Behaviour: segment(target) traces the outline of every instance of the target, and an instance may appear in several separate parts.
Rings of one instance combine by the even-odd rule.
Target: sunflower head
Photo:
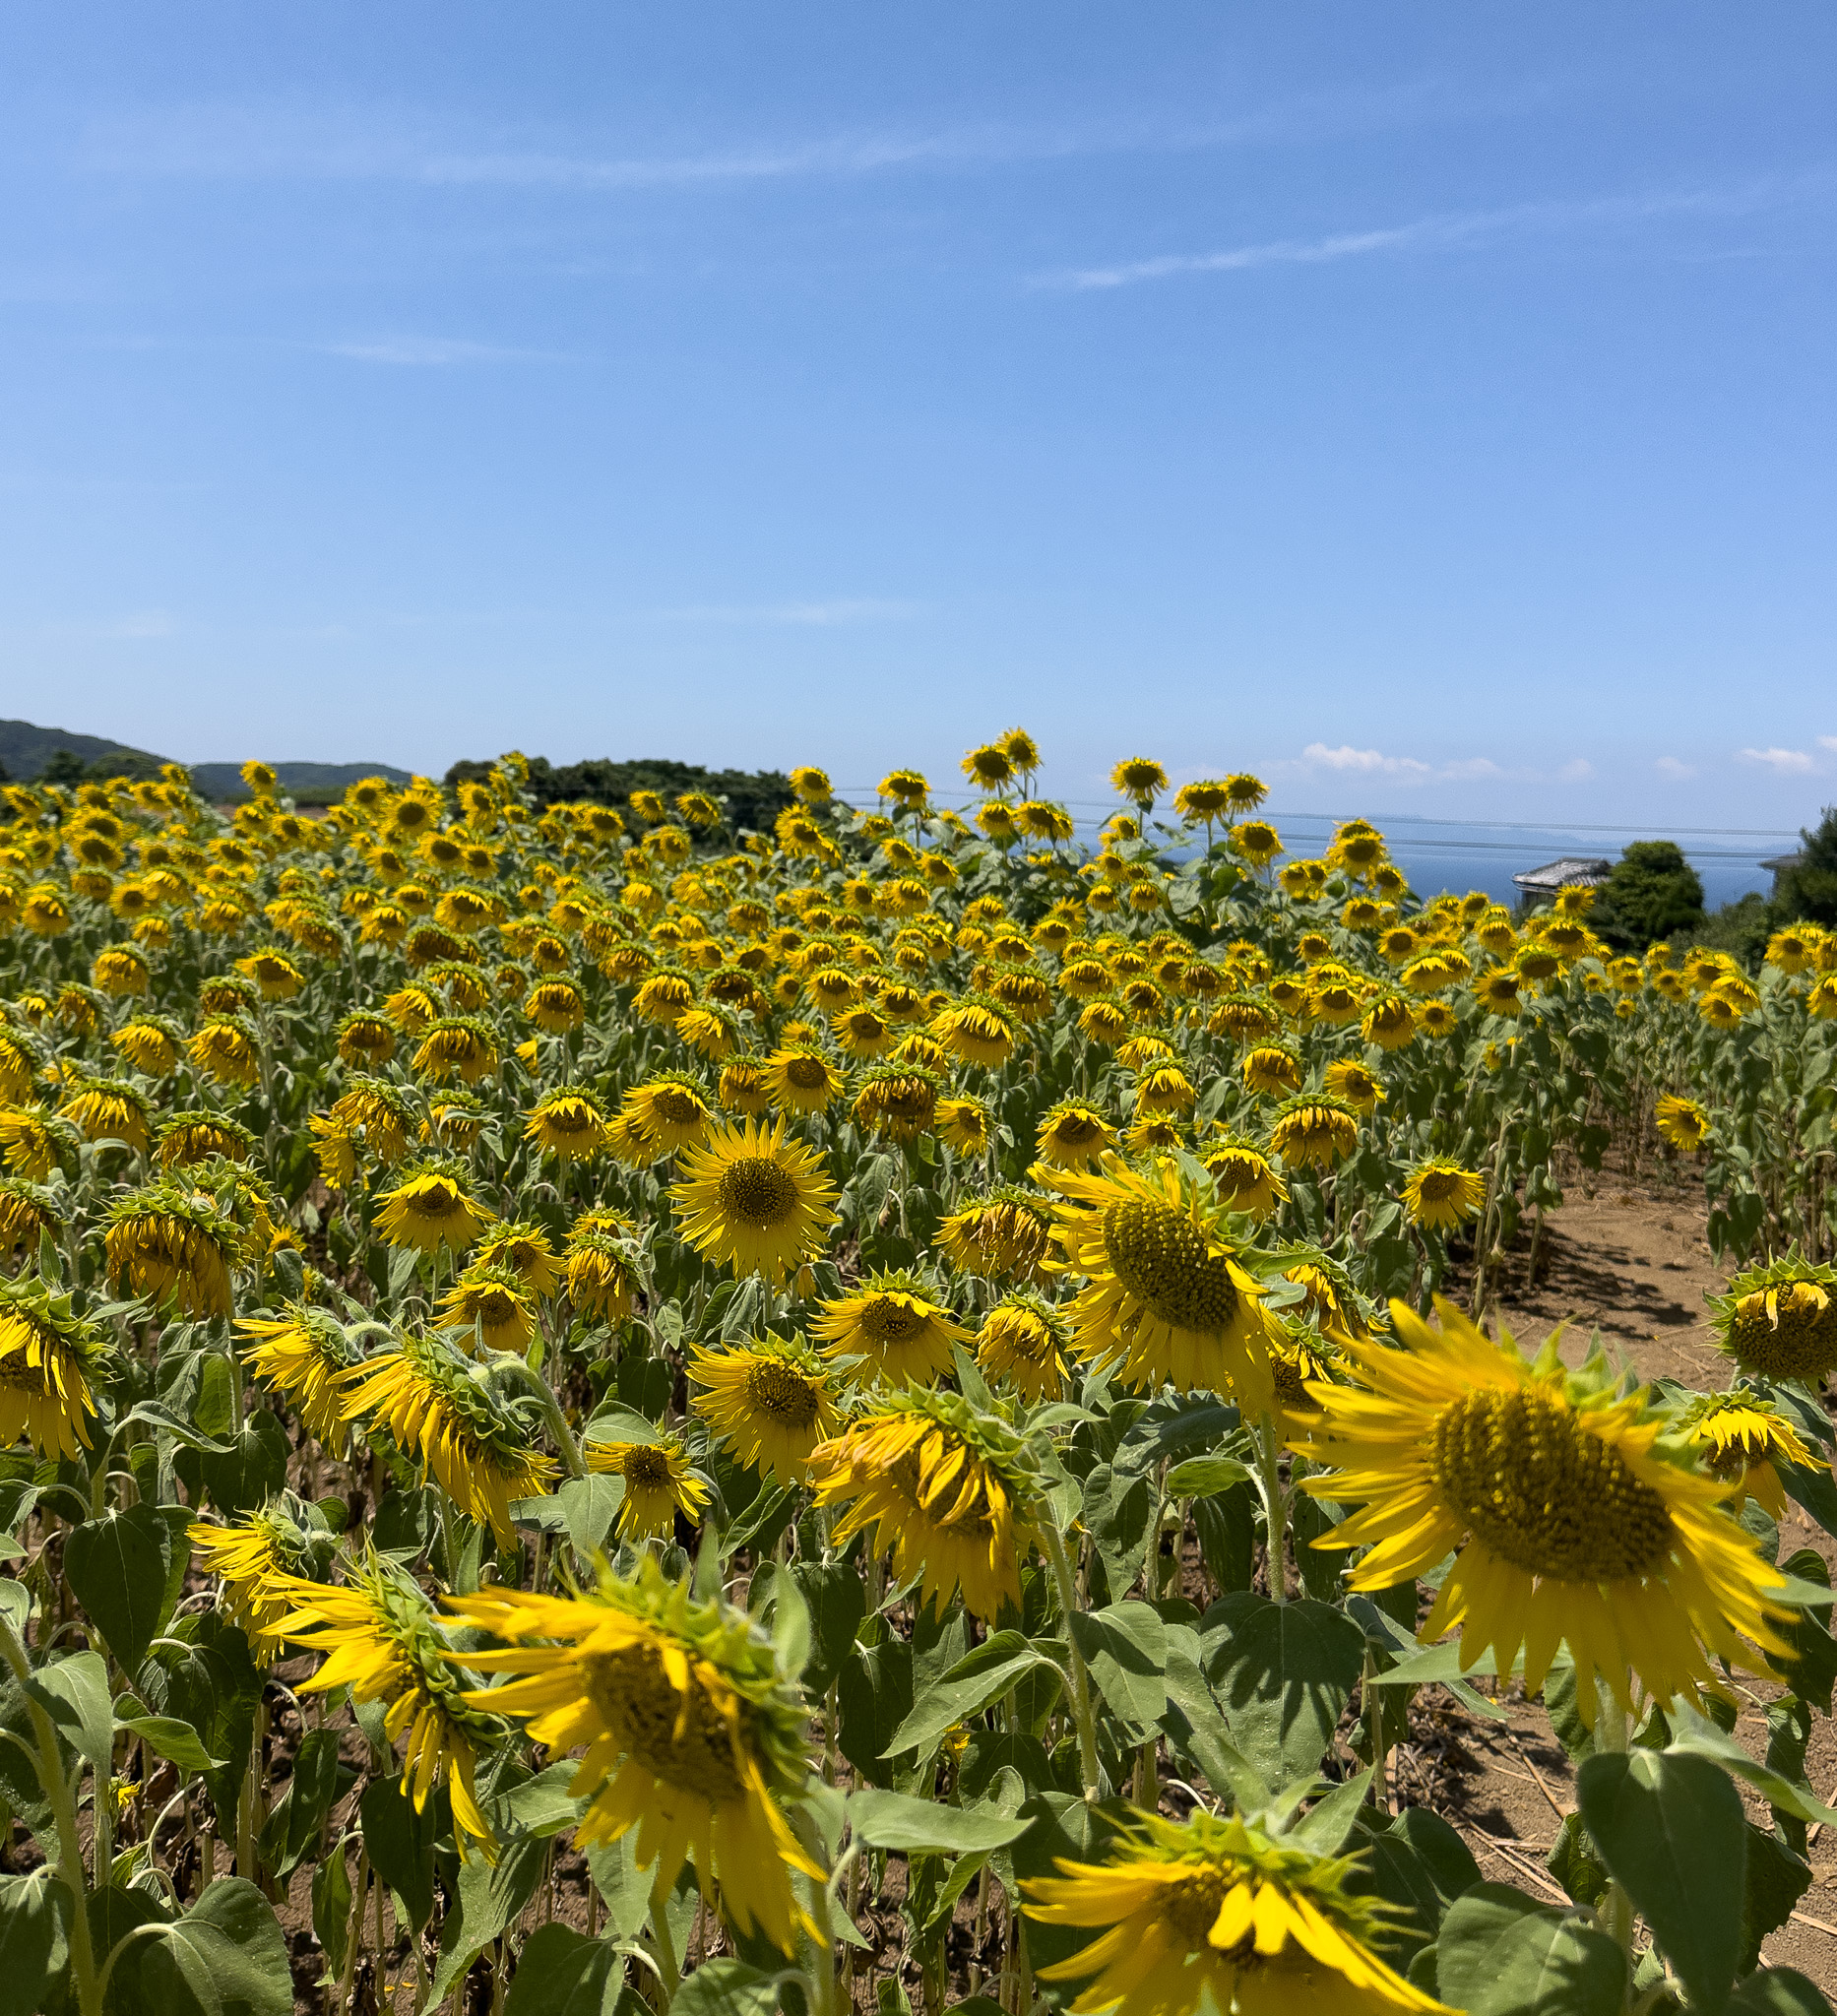
[[[284,1394],[294,1405],[312,1435],[329,1449],[341,1449],[344,1441],[342,1379],[358,1361],[358,1352],[331,1312],[296,1300],[284,1305],[278,1318],[245,1319],[236,1326],[244,1342],[243,1363],[259,1380]]]
[[[820,1155],[800,1142],[787,1139],[783,1120],[764,1125],[756,1121],[713,1127],[704,1141],[683,1151],[683,1179],[669,1191],[686,1240],[705,1256],[742,1276],[758,1272],[776,1285],[816,1255],[836,1220],[835,1189]]]
[[[1330,1092],[1297,1094],[1279,1105],[1271,1127],[1271,1147],[1292,1167],[1328,1167],[1352,1154],[1358,1145],[1358,1111],[1349,1101]]]
[[[884,1134],[898,1143],[913,1140],[932,1127],[942,1087],[936,1073],[914,1062],[871,1067],[860,1078],[851,1106],[855,1120],[865,1131]]]
[[[950,1266],[960,1272],[995,1277],[1012,1274],[1028,1280],[1036,1278],[1047,1256],[1051,1239],[1050,1200],[1040,1191],[1009,1184],[967,1202],[940,1224],[935,1246]]]
[[[1696,1101],[1678,1095],[1664,1095],[1657,1101],[1654,1112],[1655,1126],[1668,1145],[1681,1153],[1700,1154],[1706,1150],[1712,1137],[1712,1127],[1706,1111]]]
[[[1477,1216],[1485,1204],[1487,1187],[1485,1178],[1451,1158],[1432,1158],[1418,1165],[1406,1180],[1402,1195],[1414,1225],[1438,1229],[1450,1229]]]
[[[912,1273],[900,1271],[869,1274],[850,1293],[824,1302],[811,1328],[831,1358],[858,1357],[857,1378],[895,1382],[935,1379],[950,1367],[954,1346],[969,1340],[970,1332],[956,1322],[930,1283]]]
[[[1032,1292],[1021,1290],[1010,1292],[986,1312],[977,1339],[977,1363],[987,1378],[998,1385],[1008,1383],[1025,1403],[1064,1398],[1069,1382],[1070,1326],[1058,1308]]]
[[[487,1350],[527,1354],[538,1333],[538,1317],[532,1292],[513,1267],[475,1259],[441,1299],[441,1311],[448,1324],[472,1333],[475,1330]]]
[[[617,1531],[622,1540],[671,1537],[678,1516],[695,1526],[711,1497],[709,1485],[691,1469],[688,1455],[678,1436],[663,1431],[641,1440],[599,1441],[587,1439],[583,1451],[589,1472],[621,1478],[625,1490],[619,1507]]]
[[[456,1253],[470,1247],[492,1218],[490,1212],[471,1195],[466,1167],[450,1158],[432,1157],[405,1166],[394,1186],[384,1194],[375,1222],[389,1243],[430,1253],[444,1245]]]
[[[1827,1264],[1810,1264],[1792,1255],[1736,1276],[1725,1295],[1712,1299],[1713,1322],[1721,1348],[1744,1370],[1770,1379],[1799,1381],[1814,1386],[1837,1370],[1837,1270]]]
[[[90,1447],[89,1418],[95,1411],[90,1384],[108,1369],[112,1354],[98,1332],[72,1313],[70,1296],[52,1294],[42,1283],[30,1278],[0,1281],[0,1447],[10,1447],[24,1435],[42,1459],[78,1459],[80,1449]]]
[[[716,1352],[699,1349],[689,1367],[691,1377],[703,1390],[692,1401],[693,1408],[739,1462],[788,1482],[803,1480],[813,1448],[839,1430],[842,1421],[832,1391],[837,1376],[801,1335],[788,1339],[767,1335]]]
[[[1270,1216],[1291,1194],[1273,1166],[1268,1149],[1249,1137],[1228,1133],[1203,1145],[1198,1158],[1212,1179],[1221,1200],[1233,1211],[1260,1221]]]
[[[1709,1475],[1750,1493],[1776,1521],[1785,1515],[1785,1494],[1777,1465],[1815,1468],[1818,1461],[1789,1420],[1780,1414],[1775,1401],[1750,1389],[1740,1388],[1731,1392],[1698,1397],[1685,1408],[1678,1423]]]
[[[257,1140],[247,1128],[227,1116],[207,1109],[175,1113],[158,1127],[157,1159],[162,1169],[180,1167],[219,1157],[245,1164],[253,1161]]]
[[[214,1161],[169,1175],[116,1202],[108,1216],[105,1246],[109,1276],[125,1281],[128,1291],[195,1316],[228,1316],[231,1307],[230,1269],[248,1256],[251,1243],[247,1210],[238,1221],[234,1186],[227,1193],[210,1178],[231,1165]]]

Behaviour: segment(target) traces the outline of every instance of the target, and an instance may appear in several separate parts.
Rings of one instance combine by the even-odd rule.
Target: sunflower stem
[[[1076,1592],[1062,1538],[1050,1520],[1044,1525],[1044,1539],[1066,1626],[1073,1712],[1078,1735],[1083,1780],[1087,1800],[1101,1796],[1100,1770],[1094,1716],[1086,1667],[1071,1626],[1078,1609]]]
[[[587,1475],[585,1463],[556,1396],[541,1375],[515,1352],[495,1354],[489,1365],[490,1375],[515,1374],[538,1403],[570,1478],[581,1478]]]
[[[653,1936],[657,1946],[661,1979],[664,1991],[663,2007],[666,2010],[680,1984],[680,1970],[666,1912],[671,1889],[663,1880],[663,1861],[660,1856],[657,1875],[654,1879],[651,1904],[651,1922]]]
[[[1286,1578],[1287,1495],[1281,1483],[1278,1466],[1280,1443],[1274,1414],[1263,1413],[1258,1424],[1259,1482],[1266,1512],[1268,1584],[1271,1602],[1280,1606],[1287,1603]]]

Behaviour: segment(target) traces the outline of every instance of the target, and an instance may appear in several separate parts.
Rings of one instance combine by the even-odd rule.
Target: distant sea
[[[1617,860],[1624,846],[1634,839],[1675,838],[1703,882],[1706,907],[1713,910],[1751,891],[1770,893],[1773,876],[1758,865],[1760,860],[1794,852],[1798,835],[1666,834],[1656,827],[1611,831],[1455,822],[1373,815],[1371,822],[1385,834],[1391,855],[1421,897],[1480,890],[1508,905],[1517,899],[1513,876],[1564,856]],[[1282,835],[1288,856],[1317,854],[1330,841],[1334,823],[1330,818],[1267,813]]]

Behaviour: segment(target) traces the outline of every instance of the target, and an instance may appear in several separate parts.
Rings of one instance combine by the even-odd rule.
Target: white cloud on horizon
[[[1744,748],[1739,752],[1742,759],[1770,768],[1780,775],[1801,775],[1809,773],[1814,767],[1813,758],[1805,751],[1775,746],[1764,749]]]
[[[1670,755],[1655,759],[1654,767],[1661,775],[1673,781],[1681,782],[1695,778],[1698,774],[1697,768]]]
[[[1557,779],[1562,782],[1580,782],[1592,779],[1595,774],[1594,767],[1588,759],[1577,757],[1563,764],[1557,772]]]

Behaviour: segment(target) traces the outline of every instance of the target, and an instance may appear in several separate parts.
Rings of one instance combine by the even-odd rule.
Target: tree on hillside
[[[1775,906],[1779,920],[1805,919],[1829,926],[1837,925],[1837,806],[1826,807],[1816,831],[1802,831],[1801,857],[1796,865],[1781,875]]]
[[[1697,929],[1704,921],[1703,889],[1699,878],[1676,844],[1668,841],[1640,841],[1629,844],[1597,894],[1589,921],[1598,934],[1616,951],[1638,953],[1655,942]]]
[[[656,789],[671,802],[679,792],[700,791],[726,800],[727,822],[731,829],[769,830],[776,815],[794,801],[788,777],[776,772],[708,771],[705,767],[667,759],[593,759],[557,767],[543,757],[530,758],[527,788],[538,804],[586,800],[625,808],[634,789]],[[491,765],[464,759],[451,767],[444,778],[449,790],[466,780],[485,777]]]

